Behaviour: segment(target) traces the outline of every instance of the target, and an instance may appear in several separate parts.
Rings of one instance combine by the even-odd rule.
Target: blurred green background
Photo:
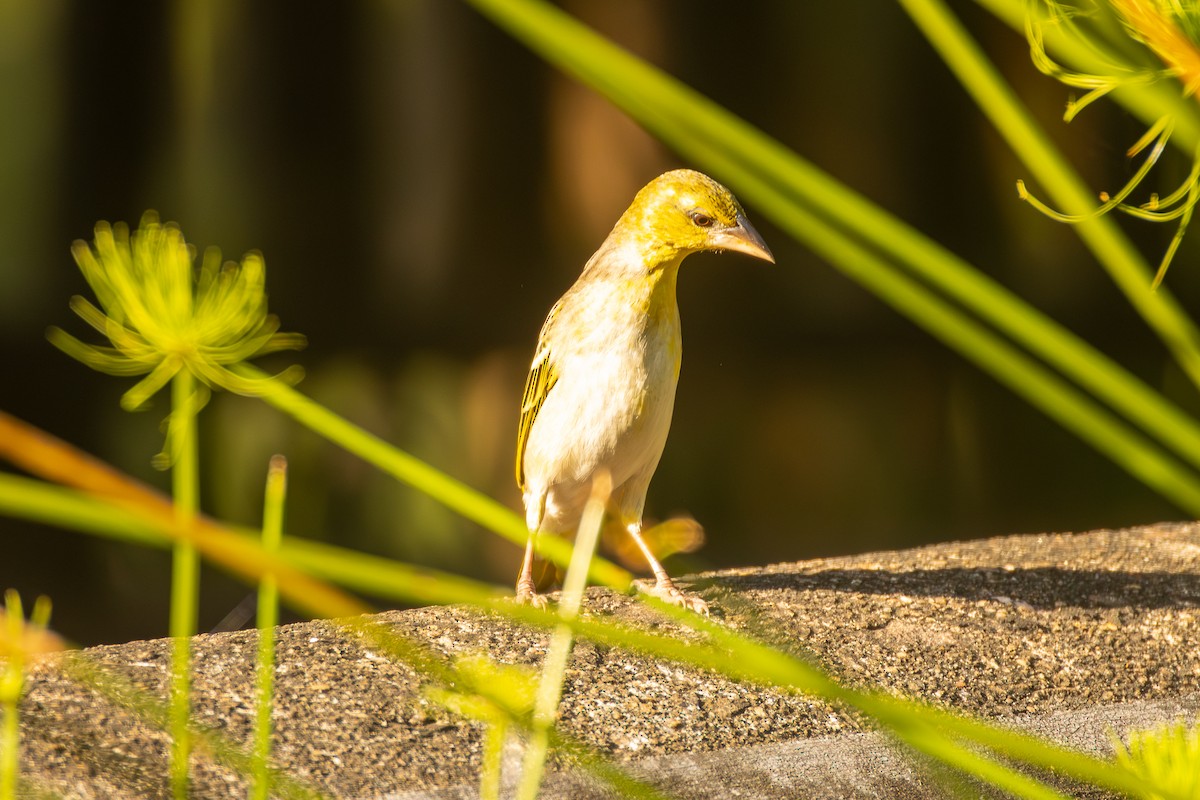
[[[447,0],[342,3],[190,1],[133,3],[0,0],[0,407],[163,487],[149,460],[160,449],[165,397],[146,413],[124,413],[117,399],[131,383],[91,372],[48,345],[43,332],[52,323],[87,336],[66,301],[87,288],[67,249],[100,219],[136,222],[147,207],[180,224],[189,241],[238,257],[252,247],[265,253],[272,310],[311,345],[263,365],[304,364],[303,391],[391,442],[518,508],[511,463],[521,386],[542,319],[643,183],[682,162],[599,98],[550,69],[469,7]],[[773,269],[734,255],[690,259],[678,290],[687,346],[672,435],[647,501],[650,517],[692,514],[709,532],[703,551],[675,559],[674,570],[761,563],[1017,532],[1090,529],[1180,518],[1178,510],[760,219],[746,209],[778,257]],[[1071,233],[1018,201],[1014,185],[1022,170],[899,7],[879,2],[744,4],[583,0],[562,5],[587,23],[726,106],[974,263],[1194,413],[1198,404],[1157,343]],[[288,532],[509,584],[516,572],[519,551],[346,455],[254,400],[217,395],[200,417],[205,511],[240,523],[258,524],[267,458],[280,451],[291,461]],[[53,597],[56,628],[84,643],[165,635],[168,555],[0,518],[0,586]],[[954,7],[1096,189],[1117,187],[1133,170],[1123,151],[1144,129],[1112,106],[1096,106],[1069,127],[1059,121],[1068,90],[1034,71],[1024,39],[970,4]],[[200,627],[214,626],[247,592],[233,581],[207,573]],[[1196,306],[1196,237],[1186,241],[1167,280],[1185,308]],[[1125,225],[1153,262],[1172,235],[1167,226]],[[1189,164],[1165,162],[1157,172],[1166,193],[1183,178]]]

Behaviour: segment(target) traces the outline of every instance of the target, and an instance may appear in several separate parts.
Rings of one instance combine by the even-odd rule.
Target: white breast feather
[[[631,308],[627,298],[619,299],[612,288],[601,285],[576,298],[589,315],[626,315],[619,325],[605,325],[607,336],[580,335],[555,358],[559,379],[543,405],[530,432],[525,461],[529,489],[538,493],[548,490],[546,515],[560,518],[558,527],[575,525],[593,475],[600,467],[610,470],[615,488],[657,462],[664,447],[672,413],[678,367],[678,318],[671,291],[669,312],[650,319],[641,308]]]

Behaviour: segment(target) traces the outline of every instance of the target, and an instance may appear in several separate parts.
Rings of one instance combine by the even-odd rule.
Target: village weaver
[[[676,293],[677,270],[688,255],[702,251],[735,251],[774,263],[773,256],[729,190],[700,172],[684,169],[667,172],[645,186],[586,265],[576,283],[555,303],[542,327],[523,395],[516,452],[516,477],[523,494],[529,537],[516,587],[516,600],[541,606],[547,601],[537,593],[532,573],[535,539],[539,532],[573,533],[578,525],[596,473],[607,469],[613,486],[607,510],[626,528],[650,566],[656,583],[648,592],[670,603],[707,614],[707,603],[678,589],[641,537],[643,509],[649,484],[659,462],[669,430],[681,361],[682,340]]]

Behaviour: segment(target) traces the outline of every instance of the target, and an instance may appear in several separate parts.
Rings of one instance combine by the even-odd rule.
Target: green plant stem
[[[956,18],[940,0],[901,0],[904,7],[995,127],[1066,214],[1089,214],[1097,205],[1095,197],[1016,97]],[[1140,315],[1160,337],[1193,383],[1200,389],[1200,333],[1166,288],[1152,290],[1152,271],[1111,219],[1102,215],[1081,221],[1072,226]]]
[[[13,474],[0,473],[0,514],[137,544],[165,547],[170,540],[152,524],[108,503],[73,489]]]
[[[191,740],[190,725],[190,638],[195,634],[198,618],[199,562],[195,546],[181,537],[174,543],[169,634],[173,640],[170,726],[172,734],[171,783],[174,796],[179,800],[187,797]],[[171,459],[173,497],[177,524],[184,528],[192,525],[199,507],[198,460],[194,376],[184,368],[172,379]]]
[[[0,800],[15,800],[19,767],[19,707],[24,678],[25,655],[21,646],[24,618],[19,593],[10,589],[5,592],[5,616],[6,636],[12,647],[6,654],[4,670],[0,675],[0,708],[3,712],[3,726],[0,730]]]
[[[563,683],[573,644],[573,632],[569,623],[578,617],[587,578],[589,563],[593,556],[603,525],[606,504],[611,493],[611,479],[606,471],[594,477],[592,492],[582,514],[575,546],[560,595],[558,610],[562,623],[554,627],[535,698],[532,726],[523,763],[521,779],[517,792],[517,800],[536,800],[543,776],[551,730],[554,726],[561,697]]]
[[[1073,800],[1067,795],[1059,792],[1037,780],[1023,774],[1012,768],[950,740],[941,733],[919,724],[914,725],[906,716],[899,723],[888,730],[904,743],[916,750],[947,764],[953,764],[963,771],[1015,797],[1031,800]]]
[[[480,800],[500,800],[503,754],[510,727],[506,721],[495,720],[489,723],[485,732],[481,762],[480,793]]]
[[[257,700],[254,743],[254,784],[251,796],[255,800],[267,800],[271,788],[269,762],[271,749],[273,693],[275,661],[275,629],[278,623],[279,597],[277,577],[272,573],[266,573],[260,580],[258,590],[257,623],[259,639],[257,674]],[[286,460],[281,455],[271,458],[265,491],[262,533],[263,551],[272,556],[277,554],[281,546],[284,508],[287,486]]]

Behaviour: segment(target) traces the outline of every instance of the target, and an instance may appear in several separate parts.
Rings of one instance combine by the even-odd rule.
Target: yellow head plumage
[[[648,270],[695,252],[706,251],[735,251],[772,262],[774,258],[762,238],[748,221],[744,212],[731,192],[713,179],[694,170],[680,169],[664,173],[641,189],[630,206],[618,221],[609,237],[609,242],[617,246],[631,244],[640,250]]]

